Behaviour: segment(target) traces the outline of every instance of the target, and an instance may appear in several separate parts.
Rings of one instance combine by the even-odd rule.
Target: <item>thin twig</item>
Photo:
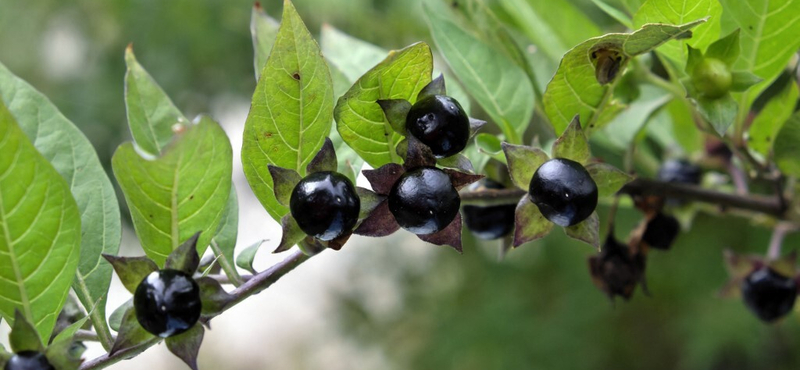
[[[784,222],[779,222],[775,227],[772,234],[767,254],[767,260],[776,260],[780,258],[782,245],[784,239],[787,234],[797,230],[797,226],[790,223]]]

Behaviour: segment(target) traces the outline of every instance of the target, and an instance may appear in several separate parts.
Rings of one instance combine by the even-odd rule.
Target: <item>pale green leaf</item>
[[[485,133],[481,133],[475,136],[475,143],[477,147],[480,152],[486,154],[499,161],[505,164],[506,159],[502,149],[502,143],[500,139],[495,135]]]
[[[535,95],[530,80],[524,70],[504,55],[460,27],[438,12],[431,9],[426,3],[422,3],[433,39],[450,67],[476,102],[485,110],[495,124],[500,127],[509,142],[520,143],[522,134],[528,126],[533,112]]]
[[[277,202],[274,195],[272,179],[267,168],[268,164],[292,169],[304,176],[306,166],[321,147],[331,128],[333,100],[333,90],[330,72],[320,53],[319,48],[289,0],[284,2],[284,9],[280,28],[272,51],[261,74],[269,77],[259,79],[245,125],[242,152],[242,159],[244,171],[251,188],[263,206],[274,219],[278,220],[289,211]]]
[[[790,79],[781,90],[779,93],[769,100],[753,121],[748,132],[748,147],[766,157],[770,152],[774,141],[778,132],[786,121],[790,118],[797,104],[799,95],[798,87],[794,80]]]
[[[560,135],[575,115],[580,113],[580,118],[587,133],[599,128],[603,122],[610,121],[613,115],[609,114],[603,115],[603,111],[610,99],[613,83],[602,85],[597,81],[591,57],[592,50],[597,47],[616,50],[629,58],[648,52],[700,24],[706,20],[699,20],[678,26],[655,24],[646,25],[635,32],[622,34],[609,34],[588,40],[572,49],[563,58],[556,74],[548,85],[544,97],[545,111],[555,129],[556,133]],[[622,107],[616,104],[613,110],[620,111]]]
[[[692,30],[692,37],[688,39],[672,40],[660,47],[657,52],[666,57],[676,66],[678,70],[682,70],[686,62],[686,43],[697,49],[703,50],[720,37],[720,20],[722,12],[722,7],[717,0],[647,0],[635,14],[633,18],[634,26],[638,28],[648,23],[682,24],[706,17],[710,17],[709,21],[704,24],[698,26]]]
[[[12,321],[15,310],[19,309],[36,328],[41,338],[49,338],[59,313],[65,301],[79,263],[81,228],[79,210],[66,181],[35,148],[20,128],[4,104],[0,102],[0,183],[0,313],[8,321]]]
[[[567,50],[587,39],[601,34],[600,29],[585,15],[568,0],[499,0],[502,6],[517,26],[533,44],[542,50],[551,60],[559,60]]]
[[[627,150],[637,135],[655,112],[670,101],[672,96],[663,90],[650,85],[641,85],[639,98],[627,106],[624,110],[605,126],[601,132],[605,137],[609,143],[619,150]]]
[[[128,123],[135,143],[142,151],[152,155],[159,155],[173,138],[173,127],[177,124],[186,124],[188,121],[176,107],[167,95],[136,59],[130,44],[125,52],[125,58],[127,69],[125,76],[125,99]]]
[[[278,32],[279,22],[267,14],[259,2],[255,2],[252,10],[251,17],[250,28],[254,51],[254,67],[256,80],[258,80],[272,49]]]
[[[403,137],[391,128],[381,108],[376,101],[390,99],[405,99],[413,104],[419,91],[431,81],[432,59],[430,48],[425,43],[418,43],[397,51],[390,52],[389,56],[361,77],[337,103],[334,111],[338,132],[344,141],[374,168],[389,163],[398,163],[400,159],[394,149]]]
[[[112,158],[112,167],[129,207],[136,233],[146,254],[160,266],[164,265],[167,256],[197,232],[202,231],[197,244],[199,254],[203,253],[218,228],[230,193],[232,170],[232,151],[229,140],[219,124],[207,117],[201,117],[198,123],[188,126],[160,158],[146,159],[136,152],[131,142],[120,146]]]
[[[118,252],[121,236],[121,216],[115,191],[92,145],[76,126],[60,113],[46,97],[24,81],[15,76],[0,63],[0,96],[5,100],[9,110],[37,149],[66,180],[75,199],[81,216],[81,247],[80,260],[73,284],[74,291],[84,307],[89,311],[94,307],[93,314],[104,323],[106,310],[105,300],[111,279],[111,266],[103,261],[101,254],[114,254]],[[99,299],[103,301],[95,306]]]
[[[607,3],[602,0],[591,0],[595,5],[607,14],[622,24],[630,29],[634,28],[633,24],[633,20],[626,14],[622,11]]]
[[[323,53],[330,62],[341,70],[348,79],[351,84],[359,79],[365,73],[384,59],[388,52],[382,48],[348,35],[329,25],[325,24],[322,28],[320,45]]]
[[[237,266],[254,274],[257,273],[253,266],[254,260],[259,248],[266,241],[261,240],[248,247],[241,251],[237,257],[235,262]]]
[[[795,177],[800,177],[800,161],[797,160],[800,156],[800,128],[800,113],[795,113],[789,119],[781,128],[778,133],[773,146],[775,161],[778,166],[785,175]]]
[[[230,192],[221,221],[214,237],[211,242],[211,246],[217,261],[230,279],[235,282],[241,281],[241,279],[234,265],[234,251],[238,235],[239,207],[238,202],[238,198],[235,187],[232,183]]]

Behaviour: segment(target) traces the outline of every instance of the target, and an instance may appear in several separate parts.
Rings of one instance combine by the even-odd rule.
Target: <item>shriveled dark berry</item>
[[[429,167],[419,167],[403,174],[394,184],[388,196],[388,205],[391,212],[400,226],[413,233],[421,235],[435,233],[447,227],[453,220],[459,211],[460,203],[460,197],[447,174],[437,168]]]
[[[300,227],[306,234],[324,241],[330,241],[351,230],[356,224],[360,208],[360,199],[357,194],[353,183],[345,176],[336,172],[323,171],[310,174],[300,181],[293,190],[290,200],[290,212]]]
[[[484,207],[478,206],[463,206],[463,212],[464,222],[469,230],[477,237],[481,239],[488,240],[496,239],[504,236],[510,233],[514,226],[516,204],[509,204],[508,205],[488,206]],[[491,189],[504,189],[503,185],[489,179],[484,179],[479,182],[472,185],[470,189],[484,188]]]
[[[744,301],[747,307],[760,319],[766,322],[772,322],[789,313],[792,309],[796,299],[797,293],[797,285],[794,279],[782,275],[768,267],[763,267],[754,271],[746,277],[741,286],[741,290]]]
[[[547,219],[560,226],[572,226],[588,218],[594,211],[597,205],[598,197],[597,185],[588,172],[580,163],[565,158],[555,158],[547,161],[538,168],[534,174],[529,186],[530,199]]]
[[[3,370],[56,370],[48,361],[44,354],[36,351],[22,351],[12,356],[5,365]]]
[[[146,276],[138,286],[134,295],[134,306],[137,319],[141,326],[150,333],[165,338],[185,332],[197,322],[200,316],[202,306],[199,287],[192,277],[183,272],[169,269],[152,272]]]
[[[691,184],[698,185],[701,180],[701,168],[684,159],[669,159],[663,163],[658,172],[657,178],[662,181],[667,182]]]
[[[649,220],[646,226],[642,239],[647,245],[653,248],[666,250],[669,249],[680,231],[680,223],[675,217],[658,212],[656,216]]]
[[[433,154],[438,158],[448,157],[458,153],[465,148],[469,138],[470,132],[469,118],[459,103],[451,97],[442,95],[434,95],[419,100],[411,108],[406,118],[406,129],[421,142],[430,148]]]
[[[632,254],[630,248],[623,244],[619,243],[613,235],[609,234],[601,249],[601,252],[589,259],[590,272],[595,285],[602,290],[612,299],[616,296],[620,296],[627,300],[631,297],[635,288],[638,283],[642,283],[644,288],[645,257],[640,254]]]

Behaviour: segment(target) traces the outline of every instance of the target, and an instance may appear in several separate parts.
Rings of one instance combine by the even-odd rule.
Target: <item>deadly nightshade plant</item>
[[[782,257],[773,259],[755,255],[739,255],[727,249],[724,253],[725,265],[729,275],[729,282],[720,290],[720,295],[724,297],[735,297],[740,296],[748,310],[761,320],[768,323],[774,323],[791,312],[794,306],[798,292],[798,286],[797,282],[800,277],[797,270],[797,253],[793,252]]]
[[[210,319],[220,313],[231,300],[231,296],[225,292],[218,281],[209,277],[197,275],[200,259],[197,250],[198,232],[172,252],[167,258],[162,269],[148,257],[122,257],[107,255],[102,255],[113,267],[126,289],[134,294],[132,306],[128,306],[123,315],[118,335],[109,353],[112,354],[138,346],[144,343],[157,341],[163,338],[169,350],[193,369],[197,369],[197,357],[204,333],[203,324],[208,324]]]
[[[421,240],[437,245],[448,245],[462,252],[461,236],[462,220],[459,210],[460,200],[458,190],[484,177],[447,168],[442,169],[436,168],[436,160],[429,147],[421,143],[413,136],[409,136],[407,140],[408,144],[404,165],[390,163],[373,170],[362,171],[373,189],[380,197],[380,201],[369,215],[353,233],[360,235],[378,237],[391,235],[402,227],[418,236]]]
[[[16,309],[9,337],[9,343],[13,353],[6,352],[4,348],[0,345],[0,367],[6,370],[26,370],[30,369],[43,370],[76,370],[82,362],[81,356],[86,348],[81,342],[76,341],[74,335],[88,321],[88,316],[74,322],[59,332],[50,342],[47,347],[43,344],[36,329],[20,311]]]
[[[589,258],[589,268],[592,280],[597,287],[608,295],[609,299],[614,300],[615,296],[620,296],[628,301],[633,293],[636,285],[641,284],[642,289],[647,295],[647,288],[645,278],[645,271],[646,261],[644,250],[627,246],[621,243],[615,238],[612,225],[600,252],[596,255]]]
[[[322,147],[306,168],[308,175],[303,178],[294,170],[269,165],[269,170],[275,184],[274,189],[275,197],[280,204],[289,208],[290,212],[281,219],[282,233],[281,241],[274,253],[284,252],[297,244],[306,254],[314,254],[321,249],[328,248],[339,250],[347,242],[359,220],[363,219],[379,202],[378,196],[367,189],[355,187],[350,179],[336,171],[338,162],[331,140],[326,138]]]
[[[591,155],[587,139],[582,130],[579,116],[575,117],[565,131],[554,143],[552,149],[552,159],[539,148],[503,143],[502,147],[508,162],[509,172],[514,184],[521,189],[529,191],[517,202],[513,247],[547,236],[555,224],[562,226],[569,237],[582,241],[599,248],[599,218],[595,210],[598,197],[612,196],[627,183],[632,180],[631,176],[608,164],[597,162],[590,162]],[[555,187],[541,186],[536,182],[552,183],[552,179],[543,179],[551,172],[568,175],[570,181]],[[552,194],[554,189],[565,192],[557,203],[550,199],[562,194]],[[572,194],[579,195],[578,202],[572,202],[569,198]],[[545,166],[547,171],[543,174],[538,171]]]

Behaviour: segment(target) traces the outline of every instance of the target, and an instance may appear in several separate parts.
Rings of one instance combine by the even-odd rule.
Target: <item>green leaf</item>
[[[743,92],[747,90],[751,87],[763,81],[763,79],[759,77],[752,73],[744,71],[735,71],[731,73],[732,80],[732,84],[730,90],[734,92]]]
[[[599,217],[596,211],[589,218],[575,225],[563,228],[568,237],[584,242],[597,248],[600,248],[599,225]]]
[[[341,70],[351,83],[356,81],[365,73],[384,59],[388,51],[369,43],[348,35],[329,25],[323,24],[321,32],[321,47],[323,55],[334,65]]]
[[[710,17],[710,21],[695,28],[690,39],[681,39],[669,41],[656,51],[667,58],[680,70],[682,70],[686,60],[686,43],[697,49],[703,50],[713,42],[717,40],[720,34],[720,20],[723,8],[717,0],[647,0],[636,12],[633,18],[634,26],[638,28],[648,23],[682,24],[705,17]]]
[[[133,308],[133,299],[131,298],[124,303],[113,311],[109,318],[109,325],[111,329],[118,332],[121,326],[123,317],[128,310]]]
[[[702,97],[694,100],[699,113],[706,121],[710,123],[721,136],[724,136],[728,129],[735,122],[738,107],[737,103],[729,93],[719,98],[713,99]]]
[[[407,100],[401,99],[389,99],[385,100],[378,100],[377,102],[383,111],[386,119],[394,131],[404,136],[406,135],[406,119],[412,106]]]
[[[550,158],[541,149],[518,145],[509,144],[504,142],[502,146],[507,162],[509,170],[509,174],[514,184],[521,189],[528,190],[530,182],[536,170]]]
[[[735,31],[711,44],[708,48],[705,54],[705,58],[714,58],[723,61],[729,68],[738,59],[740,52],[740,29],[736,29]]]
[[[201,290],[202,312],[202,317],[209,319],[221,313],[234,298],[224,290],[218,281],[208,277],[203,277],[196,280]]]
[[[121,236],[121,216],[115,191],[91,143],[76,126],[60,113],[46,97],[24,81],[15,76],[0,63],[0,96],[7,101],[9,111],[40,153],[46,158],[68,183],[81,215],[81,248],[79,264],[72,285],[75,292],[84,307],[99,319],[92,321],[104,323],[106,312],[105,297],[109,288],[112,272],[111,266],[105,263],[101,257],[101,253],[114,254],[118,253]],[[102,302],[95,307],[96,302],[102,298]]]
[[[167,338],[165,340],[168,350],[183,361],[193,370],[198,370],[197,358],[204,334],[204,330],[203,326],[199,324],[195,324],[192,328],[185,332],[175,336]]]
[[[334,112],[338,131],[344,141],[368,163],[375,168],[388,163],[399,163],[401,159],[396,154],[395,147],[402,137],[391,128],[377,100],[403,99],[413,103],[418,92],[431,81],[432,65],[433,61],[429,46],[423,43],[418,43],[397,51],[390,52],[389,56],[361,77],[337,103]]]
[[[595,49],[616,50],[629,58],[648,52],[706,21],[702,19],[678,26],[658,24],[649,24],[632,33],[618,34],[609,34],[588,40],[570,50],[563,58],[556,74],[548,85],[544,97],[545,111],[555,129],[556,133],[560,135],[575,115],[579,114],[587,135],[592,131],[601,127],[604,121],[610,121],[613,115],[603,116],[605,106],[610,100],[613,84],[601,85],[597,80],[590,53]],[[623,108],[616,105],[615,110],[619,111]]]
[[[484,133],[481,133],[475,136],[475,143],[479,151],[486,154],[499,161],[505,164],[506,159],[502,149],[502,143],[500,139],[496,135]]]
[[[515,230],[513,246],[517,247],[525,243],[544,237],[552,231],[554,224],[545,218],[539,210],[537,206],[531,202],[529,197],[526,193],[518,203],[515,212]]]
[[[278,21],[266,14],[259,2],[255,2],[251,15],[250,29],[253,43],[254,53],[254,66],[256,81],[258,81],[263,68],[275,42],[278,31],[280,25]]]
[[[535,46],[543,51],[546,56],[553,60],[559,60],[569,48],[580,43],[588,38],[598,36],[602,31],[585,15],[568,0],[501,0],[500,3],[514,22]]]
[[[516,144],[521,143],[521,135],[527,128],[533,112],[534,91],[526,73],[510,59],[457,25],[438,12],[434,11],[427,3],[423,3],[423,7],[432,37],[448,64],[470,94],[501,129],[509,142]]]
[[[121,257],[109,255],[102,255],[114,269],[123,285],[130,293],[134,293],[142,280],[151,273],[159,269],[155,262],[146,257]]]
[[[321,147],[331,128],[333,100],[333,88],[330,72],[317,45],[290,1],[286,0],[280,27],[273,49],[261,73],[271,77],[260,79],[252,99],[252,105],[245,124],[242,152],[242,162],[247,180],[262,205],[276,221],[289,211],[277,202],[274,195],[272,179],[267,168],[268,164],[294,170],[304,176],[306,166]]]
[[[796,143],[800,143],[800,113],[795,113],[789,119],[781,128],[776,136],[773,148],[776,164],[785,175],[795,177],[800,177],[800,161],[797,160],[800,158],[800,146]]]
[[[140,150],[152,155],[159,155],[172,140],[174,127],[177,124],[185,124],[189,122],[176,107],[167,95],[136,59],[130,44],[125,52],[125,59],[127,67],[125,78],[125,99],[128,122],[133,138]]]
[[[139,155],[130,142],[121,145],[112,158],[112,167],[130,209],[136,233],[146,254],[160,266],[164,264],[167,256],[182,243],[198,232],[202,232],[197,244],[200,255],[205,250],[218,227],[230,193],[232,170],[232,151],[229,140],[219,124],[207,117],[201,117],[198,123],[188,127],[164,153],[161,157],[150,160]]]
[[[598,192],[600,197],[606,197],[615,195],[624,185],[633,180],[633,177],[609,164],[603,163],[591,163],[585,167],[598,187]]]
[[[360,207],[358,219],[365,219],[385,198],[370,190],[360,187],[356,187],[356,191],[360,199]]]
[[[272,253],[279,253],[288,250],[301,241],[306,237],[305,233],[299,226],[297,222],[289,213],[281,219],[282,233],[282,237],[278,247]]]
[[[265,240],[261,240],[257,242],[241,251],[237,257],[235,262],[237,266],[254,274],[257,273],[253,266],[253,262],[260,246],[265,242]]]
[[[234,265],[234,252],[238,234],[239,209],[238,202],[238,198],[235,187],[232,184],[229,196],[222,219],[216,234],[211,242],[211,247],[218,262],[227,275],[237,286],[241,284],[241,278]]]
[[[110,356],[119,351],[136,347],[157,338],[152,334],[146,331],[139,323],[136,317],[135,310],[132,306],[125,313],[121,322],[120,329],[112,348],[109,352]]]
[[[748,138],[748,147],[766,157],[768,156],[772,148],[773,143],[779,131],[784,124],[792,115],[797,104],[799,95],[798,86],[791,78],[780,91],[780,92],[767,102],[763,109],[757,115],[750,126]]]
[[[591,154],[588,141],[581,127],[581,123],[578,116],[575,116],[570,124],[558,139],[554,143],[552,149],[552,158],[563,158],[570,159],[585,165],[591,157]]]
[[[21,311],[16,310],[14,316],[13,324],[9,336],[9,343],[13,352],[17,353],[25,351],[32,351],[41,352],[45,349],[36,329],[26,318]]]
[[[602,0],[591,0],[594,4],[607,14],[619,22],[623,25],[630,29],[634,28],[633,24],[633,20],[626,14],[622,11],[605,2]]]
[[[800,47],[800,19],[800,0],[719,0],[725,10],[724,15],[729,24],[723,23],[729,33],[735,28],[741,28],[740,43],[741,50],[740,57],[734,65],[733,70],[751,72],[765,81],[751,89],[743,95],[739,101],[743,110],[748,109],[752,102],[785,67],[794,54]]]
[[[19,309],[36,328],[41,338],[49,338],[76,272],[80,254],[80,213],[65,180],[36,149],[21,130],[4,104],[0,102],[0,185],[0,314],[8,320],[13,317],[15,310]]]
[[[638,99],[627,106],[624,110],[605,126],[601,132],[605,137],[609,143],[619,150],[627,150],[638,134],[643,128],[653,114],[672,99],[671,95],[663,90],[650,85],[645,84],[640,86],[640,94]]]

